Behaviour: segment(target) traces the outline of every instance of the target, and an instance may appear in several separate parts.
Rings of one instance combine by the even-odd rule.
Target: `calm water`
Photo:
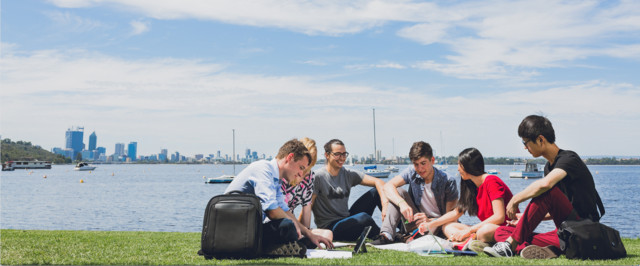
[[[0,228],[5,229],[85,230],[201,232],[204,208],[211,197],[222,193],[228,184],[205,184],[203,178],[233,173],[232,165],[99,165],[95,171],[87,172],[73,171],[73,165],[55,165],[51,170],[19,170],[1,173],[1,205]],[[606,214],[601,221],[619,230],[624,237],[640,237],[640,225],[636,220],[640,215],[640,166],[589,166],[606,209]],[[496,169],[500,171],[499,175],[515,194],[524,188],[534,180],[510,179],[507,174],[515,167],[510,166],[487,166],[487,169]],[[367,187],[358,186],[352,191],[351,202],[366,191]],[[553,224],[547,221],[540,225],[536,231],[542,232],[552,230]],[[477,218],[463,215],[462,222],[470,224],[478,222]],[[456,166],[450,166],[446,171],[449,175],[457,176]],[[376,210],[374,218],[380,221],[380,212]],[[236,165],[237,173],[246,166]],[[521,204],[519,209],[524,210],[525,204]],[[401,170],[408,166],[400,165]],[[361,170],[362,166],[352,167]]]

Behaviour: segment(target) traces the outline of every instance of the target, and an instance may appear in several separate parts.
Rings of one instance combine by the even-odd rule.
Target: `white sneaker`
[[[515,254],[514,253],[511,248],[511,244],[510,243],[505,241],[506,242],[500,242],[496,243],[493,247],[486,247],[482,250],[488,255],[494,257],[511,257]]]

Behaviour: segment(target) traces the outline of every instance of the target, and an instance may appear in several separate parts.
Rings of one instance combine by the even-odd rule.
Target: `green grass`
[[[200,233],[148,232],[67,231],[11,230],[4,229],[0,231],[1,244],[0,264],[45,264],[68,265],[199,265],[278,264],[341,265],[499,265],[597,265],[610,264],[621,265],[640,264],[640,239],[623,239],[629,257],[619,260],[604,260],[592,261],[570,260],[563,257],[550,260],[525,260],[521,258],[492,258],[482,254],[476,257],[465,257],[443,258],[423,257],[413,253],[380,250],[369,247],[367,254],[359,254],[350,259],[310,259],[290,258],[243,260],[207,260],[196,254],[200,247]]]

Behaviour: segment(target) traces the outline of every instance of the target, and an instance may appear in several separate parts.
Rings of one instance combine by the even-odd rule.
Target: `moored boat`
[[[7,161],[6,163],[2,164],[2,171],[12,171],[16,169],[51,169],[51,162],[34,160],[35,161]]]
[[[527,162],[525,166],[525,170],[523,171],[513,171],[509,173],[509,177],[512,178],[522,178],[526,179],[531,178],[539,178],[543,177],[543,172],[538,170],[537,164]]]
[[[207,178],[205,182],[206,183],[229,183],[233,181],[233,178],[236,176],[228,175],[221,175],[223,176]]]
[[[383,170],[393,172],[399,172],[399,168],[394,166],[389,166]]]
[[[377,170],[377,166],[373,165],[375,166],[370,166],[364,167],[365,172],[363,172],[367,175],[378,178],[387,178],[390,174],[391,172],[387,170]]]

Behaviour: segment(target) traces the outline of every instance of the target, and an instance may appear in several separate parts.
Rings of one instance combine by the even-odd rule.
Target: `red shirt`
[[[498,177],[494,175],[488,175],[484,181],[481,185],[477,190],[477,195],[476,199],[478,206],[478,213],[477,217],[482,221],[486,220],[488,218],[493,215],[492,202],[494,200],[501,198],[503,199],[505,207],[505,218],[510,220],[506,215],[506,206],[513,196],[510,190],[506,184]],[[501,224],[501,225],[505,225],[506,221]]]

